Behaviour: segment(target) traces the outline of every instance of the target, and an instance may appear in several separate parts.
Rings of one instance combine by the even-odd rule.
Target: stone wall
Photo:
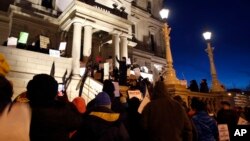
[[[11,71],[8,73],[7,78],[11,80],[13,82],[14,88],[14,95],[13,99],[15,97],[22,92],[26,91],[26,87],[30,79],[31,80],[32,79],[34,75],[42,73],[49,74],[50,74],[51,68],[54,61],[55,63],[55,76],[56,80],[60,83],[62,82],[62,77],[67,69],[68,75],[71,71],[72,58],[62,58],[52,57],[47,54],[43,54],[41,53],[24,50],[10,47],[6,47],[0,46],[0,51],[5,57],[11,68]],[[72,79],[71,85],[70,85],[68,90],[69,98],[72,99],[77,93],[78,95],[77,91],[74,91],[76,85],[79,79]]]

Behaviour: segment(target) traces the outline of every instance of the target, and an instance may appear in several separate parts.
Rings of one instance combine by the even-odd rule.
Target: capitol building
[[[165,39],[162,30],[166,21],[163,21],[160,17],[159,12],[163,7],[163,0],[13,0],[6,2],[1,2],[6,7],[0,10],[0,52],[4,54],[11,68],[11,70],[7,77],[14,82],[14,87],[15,95],[19,94],[26,90],[27,83],[35,74],[44,73],[50,74],[53,64],[55,67],[55,77],[59,83],[63,83],[64,80],[72,74],[72,79],[67,91],[70,101],[77,96],[79,90],[75,89],[80,79],[81,69],[89,58],[94,63],[105,62],[106,59],[111,59],[112,66],[119,67],[118,63],[115,59],[115,57],[119,58],[126,57],[132,64],[140,67],[141,71],[155,81],[163,71],[167,63],[166,58],[167,54],[172,52],[166,49]],[[200,97],[209,104],[211,109],[214,111],[218,110],[219,102],[226,99],[232,99],[224,93],[218,93],[204,94],[190,91],[184,86],[179,83],[169,87],[169,92],[179,95],[189,104],[191,97],[196,96]],[[89,100],[95,97],[94,93],[101,91],[102,89],[93,85],[102,85],[89,78],[83,91],[85,99]]]

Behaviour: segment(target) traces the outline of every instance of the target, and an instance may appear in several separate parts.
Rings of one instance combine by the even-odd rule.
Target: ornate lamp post
[[[210,68],[212,79],[212,85],[210,91],[213,92],[224,92],[225,90],[225,89],[218,80],[216,71],[213,57],[213,52],[214,48],[211,47],[211,39],[212,33],[210,32],[205,32],[204,31],[203,36],[207,43],[207,48],[205,50],[208,54],[209,59],[210,63]]]
[[[165,22],[163,26],[163,32],[165,41],[166,51],[166,71],[163,73],[164,81],[165,84],[179,84],[179,80],[177,79],[175,71],[173,67],[173,62],[170,46],[170,36],[169,36],[171,29],[166,22]],[[161,18],[165,20],[167,19],[169,14],[169,10],[167,9],[162,9],[160,12],[160,14]]]

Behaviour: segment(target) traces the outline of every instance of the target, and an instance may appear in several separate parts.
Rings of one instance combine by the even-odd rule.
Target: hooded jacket
[[[83,119],[83,123],[81,127],[72,138],[71,140],[74,141],[83,141],[81,140],[88,141],[129,141],[129,136],[123,124],[120,119],[120,115],[121,114],[112,112],[109,108],[102,106],[97,106],[99,107],[94,107],[91,111],[87,112]]]
[[[187,116],[184,110],[181,106],[180,104],[173,100],[167,92],[166,87],[163,82],[157,82],[154,88],[154,92],[152,101],[146,105],[142,113],[142,118],[143,128],[145,129],[147,138],[150,141],[183,141],[183,140],[187,141],[191,141],[192,139],[192,127],[190,121]]]
[[[213,118],[210,117],[206,111],[198,111],[192,118],[192,120],[197,130],[198,136],[198,141],[216,141],[216,140],[218,137],[218,130],[216,122]]]

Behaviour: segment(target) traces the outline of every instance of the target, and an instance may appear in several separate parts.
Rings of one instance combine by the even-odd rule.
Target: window
[[[43,6],[47,8],[52,8],[52,1],[54,0],[42,0],[42,6]]]
[[[150,41],[151,51],[155,51],[155,46],[154,35],[152,34],[150,34]]]

